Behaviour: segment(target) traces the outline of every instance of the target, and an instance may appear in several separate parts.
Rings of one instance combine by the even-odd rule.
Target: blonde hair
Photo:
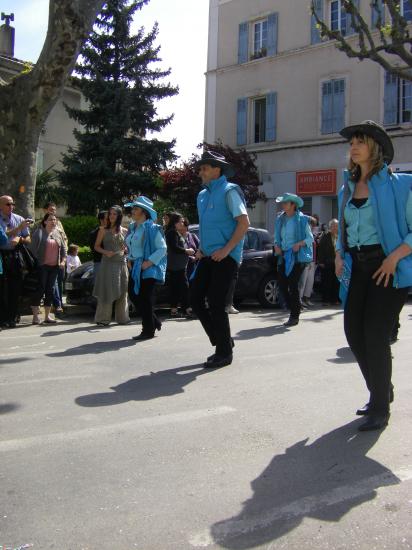
[[[384,164],[384,160],[382,148],[380,144],[371,137],[367,135],[360,133],[356,133],[352,135],[351,139],[355,137],[355,138],[362,139],[367,145],[369,150],[370,156],[370,161],[372,166],[370,171],[367,176],[367,179],[369,179],[374,175],[378,173],[382,168]],[[361,176],[361,169],[359,165],[354,162],[349,153],[349,161],[348,168],[351,174],[351,178],[353,182],[358,182]]]

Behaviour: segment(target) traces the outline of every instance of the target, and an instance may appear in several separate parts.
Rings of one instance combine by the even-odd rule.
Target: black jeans
[[[331,265],[327,264],[325,267],[321,268],[322,294],[322,301],[326,303],[337,303],[339,300],[339,281],[336,276],[335,271],[335,264]]]
[[[19,315],[19,301],[22,293],[23,281],[23,271],[16,251],[12,250],[8,251],[2,251],[3,261],[3,274],[0,278],[1,307],[0,316],[0,321],[3,323],[15,322]]]
[[[278,269],[278,283],[282,294],[286,302],[287,307],[289,308],[291,317],[298,319],[300,314],[301,308],[299,292],[299,281],[305,267],[305,263],[295,263],[291,272],[288,276],[286,276],[285,269],[285,263],[283,260]]]
[[[408,288],[397,289],[392,286],[393,282],[392,277],[387,288],[381,283],[378,287],[372,276],[380,266],[385,256],[371,260],[359,262],[354,259],[349,290],[344,312],[344,327],[348,343],[358,363],[370,394],[370,408],[373,412],[386,414],[389,410],[389,395],[391,386],[392,366],[392,359],[390,345],[391,332],[407,297]]]
[[[44,306],[49,307],[52,305],[53,299],[53,292],[56,282],[59,270],[59,266],[53,266],[43,265],[38,268],[38,272],[39,286],[38,290],[33,296],[31,305],[35,306],[39,306],[42,298],[44,295]]]
[[[173,309],[177,308],[180,302],[182,309],[186,310],[189,306],[189,287],[186,270],[182,270],[174,271],[169,270],[167,271],[168,283],[170,290],[170,304]]]
[[[209,257],[202,258],[199,263],[191,288],[191,304],[211,342],[212,346],[216,346],[216,354],[222,356],[227,356],[232,354],[231,334],[230,330],[229,317],[225,310],[227,302],[227,297],[233,280],[236,276],[238,271],[238,265],[234,259],[228,256],[223,260],[219,262],[215,262]],[[209,308],[206,308],[205,300],[206,296],[208,300]]]
[[[156,327],[159,330],[161,323],[154,310],[155,300],[155,295],[154,295],[156,280],[152,278],[142,279],[141,277],[139,294],[137,296],[134,291],[134,282],[131,276],[129,276],[128,289],[129,297],[141,318],[142,320],[142,332],[146,335],[154,335]]]

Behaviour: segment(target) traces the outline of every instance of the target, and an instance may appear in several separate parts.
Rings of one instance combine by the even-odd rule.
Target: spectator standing
[[[130,320],[129,318],[127,296],[128,282],[128,275],[126,263],[125,248],[125,240],[126,230],[121,225],[123,216],[121,207],[116,205],[109,209],[107,225],[99,230],[94,247],[97,252],[102,254],[101,265],[96,277],[93,291],[93,295],[97,298],[97,306],[95,316],[95,321],[98,325],[107,326],[111,323],[113,303],[115,304],[115,319],[118,324],[127,324]]]
[[[280,289],[290,311],[289,319],[284,325],[289,328],[298,324],[301,310],[301,305],[299,293],[299,281],[306,264],[313,260],[313,237],[310,227],[309,218],[299,211],[304,204],[302,198],[292,193],[287,193],[276,198],[276,202],[281,203],[282,211],[275,222],[275,253],[278,258],[278,278]]]
[[[63,312],[63,285],[64,281],[65,271],[64,267],[59,269],[58,274],[53,292],[53,305],[55,309],[57,315],[61,315]],[[52,202],[45,203],[44,209],[44,214],[51,214],[55,216],[57,221],[56,229],[60,234],[64,242],[67,251],[68,248],[68,239],[63,226],[61,222],[57,217],[57,207],[56,203]]]
[[[189,257],[195,257],[195,248],[187,248],[185,240],[183,236],[184,228],[184,220],[181,214],[174,212],[169,215],[169,221],[165,235],[167,246],[167,276],[170,293],[171,317],[178,317],[178,307],[180,303],[185,316],[191,317],[191,310],[189,306],[189,287],[187,275],[187,268]]]
[[[314,305],[311,301],[311,298],[313,291],[315,277],[317,254],[317,241],[314,233],[313,233],[314,229],[319,229],[318,222],[315,217],[311,217],[309,221],[312,233],[315,236],[312,245],[312,261],[305,264],[305,266],[299,282],[299,292],[301,304],[304,307],[310,307]]]
[[[321,275],[322,301],[324,305],[337,305],[339,302],[339,282],[335,273],[335,266],[336,246],[338,235],[338,231],[339,223],[337,219],[333,219],[328,223],[329,230],[321,235],[317,251],[318,264],[321,270]]]
[[[93,261],[94,275],[96,277],[101,264],[102,254],[95,250],[95,246],[98,234],[100,229],[104,229],[108,222],[108,211],[99,211],[97,218],[99,225],[93,230],[91,232],[89,236],[89,245],[92,252]],[[101,242],[101,247],[103,244]]]
[[[140,196],[131,203],[126,204],[125,208],[132,208],[132,219],[126,239],[126,243],[128,250],[128,267],[130,272],[129,281],[129,296],[136,309],[140,313],[142,320],[142,330],[140,335],[132,338],[138,341],[153,339],[156,330],[161,331],[162,324],[155,312],[155,297],[154,293],[156,284],[163,284],[165,280],[167,257],[167,246],[163,234],[162,226],[156,224],[157,214],[153,207],[153,202],[146,197]]]
[[[45,316],[44,323],[56,323],[56,321],[50,314],[51,307],[53,299],[53,290],[60,270],[65,268],[66,252],[65,242],[60,232],[57,228],[57,219],[55,215],[46,213],[40,225],[33,234],[30,248],[38,263],[38,291],[32,296],[32,311],[33,315],[32,324],[40,324],[40,304],[41,300],[44,296],[44,306]]]
[[[19,315],[19,301],[22,291],[23,275],[23,271],[18,252],[18,245],[25,245],[30,243],[30,233],[28,228],[34,221],[30,219],[25,219],[13,212],[15,204],[11,196],[4,195],[0,197],[0,225],[7,237],[7,242],[0,246],[2,256],[3,272],[0,283],[0,290],[3,306],[0,312],[0,325],[15,328]]]
[[[183,224],[181,228],[181,233],[185,241],[185,245],[187,249],[193,249],[196,253],[199,248],[199,240],[198,236],[194,233],[189,231],[189,227],[190,223],[188,218],[183,218]],[[188,255],[187,274],[187,278],[190,284],[191,277],[196,266],[197,261],[195,255]]]
[[[2,226],[0,224],[0,247],[1,247],[7,243],[8,239],[6,234]],[[1,250],[0,253],[0,290],[2,289],[3,271],[3,267]],[[0,309],[2,312],[5,308],[5,304],[3,302],[3,297],[0,293]],[[0,332],[2,329],[0,325],[0,327]]]
[[[69,274],[80,266],[81,266],[81,261],[78,255],[79,247],[78,245],[72,244],[70,245],[69,245],[66,263],[66,273]]]
[[[345,333],[350,347],[356,358],[370,394],[369,402],[357,411],[357,415],[367,415],[367,420],[359,427],[360,431],[378,430],[387,426],[390,415],[390,403],[393,399],[393,387],[391,382],[392,362],[390,340],[393,329],[408,294],[408,289],[412,284],[412,176],[408,174],[393,174],[388,167],[394,156],[394,148],[390,137],[384,128],[372,121],[365,121],[360,124],[346,127],[339,133],[350,142],[349,170],[345,172],[344,184],[339,194],[339,235],[335,262],[337,275],[342,277],[341,290],[348,289],[346,296],[341,292],[345,300],[344,317]]]
[[[244,237],[249,227],[249,223],[244,196],[239,186],[228,182],[227,178],[234,176],[234,169],[220,154],[209,151],[203,153],[197,164],[204,189],[198,194],[197,203],[199,218],[200,246],[197,255],[199,262],[191,288],[191,299],[193,309],[209,338],[211,345],[216,347],[215,353],[208,358],[205,364],[206,368],[216,368],[230,365],[233,360],[233,341],[231,337],[229,318],[225,309],[231,284],[237,273],[242,259]],[[208,309],[205,302],[206,296],[208,300]]]

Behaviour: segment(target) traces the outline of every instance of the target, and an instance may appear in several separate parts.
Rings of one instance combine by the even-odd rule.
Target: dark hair
[[[185,227],[189,228],[190,223],[188,218],[186,217],[183,218],[183,222],[185,226]]]
[[[116,232],[119,232],[120,229],[123,216],[122,210],[120,206],[118,205],[114,205],[109,208],[108,213],[108,221],[107,219],[106,229],[111,229],[111,223],[109,218],[111,210],[115,211],[117,216],[116,219],[115,224]]]
[[[46,203],[44,207],[44,210],[46,210],[51,206],[53,206],[57,208],[57,206],[55,202],[50,201]]]
[[[181,214],[177,212],[172,212],[168,213],[169,217],[169,221],[166,227],[166,231],[173,230],[175,229],[175,224],[180,221],[183,217],[182,214]]]
[[[72,253],[77,253],[79,249],[79,246],[75,244],[70,244],[68,248],[68,254],[72,255]]]
[[[98,221],[99,221],[103,220],[108,212],[107,210],[103,210],[98,212],[97,217]]]
[[[50,216],[52,216],[56,218],[57,219],[56,215],[51,213],[46,213],[43,218],[41,224],[44,228],[46,226],[46,222]]]

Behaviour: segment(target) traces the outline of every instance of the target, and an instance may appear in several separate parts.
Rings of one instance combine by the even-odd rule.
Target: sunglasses
[[[9,202],[4,204],[7,206],[15,206],[15,203],[11,202]]]

